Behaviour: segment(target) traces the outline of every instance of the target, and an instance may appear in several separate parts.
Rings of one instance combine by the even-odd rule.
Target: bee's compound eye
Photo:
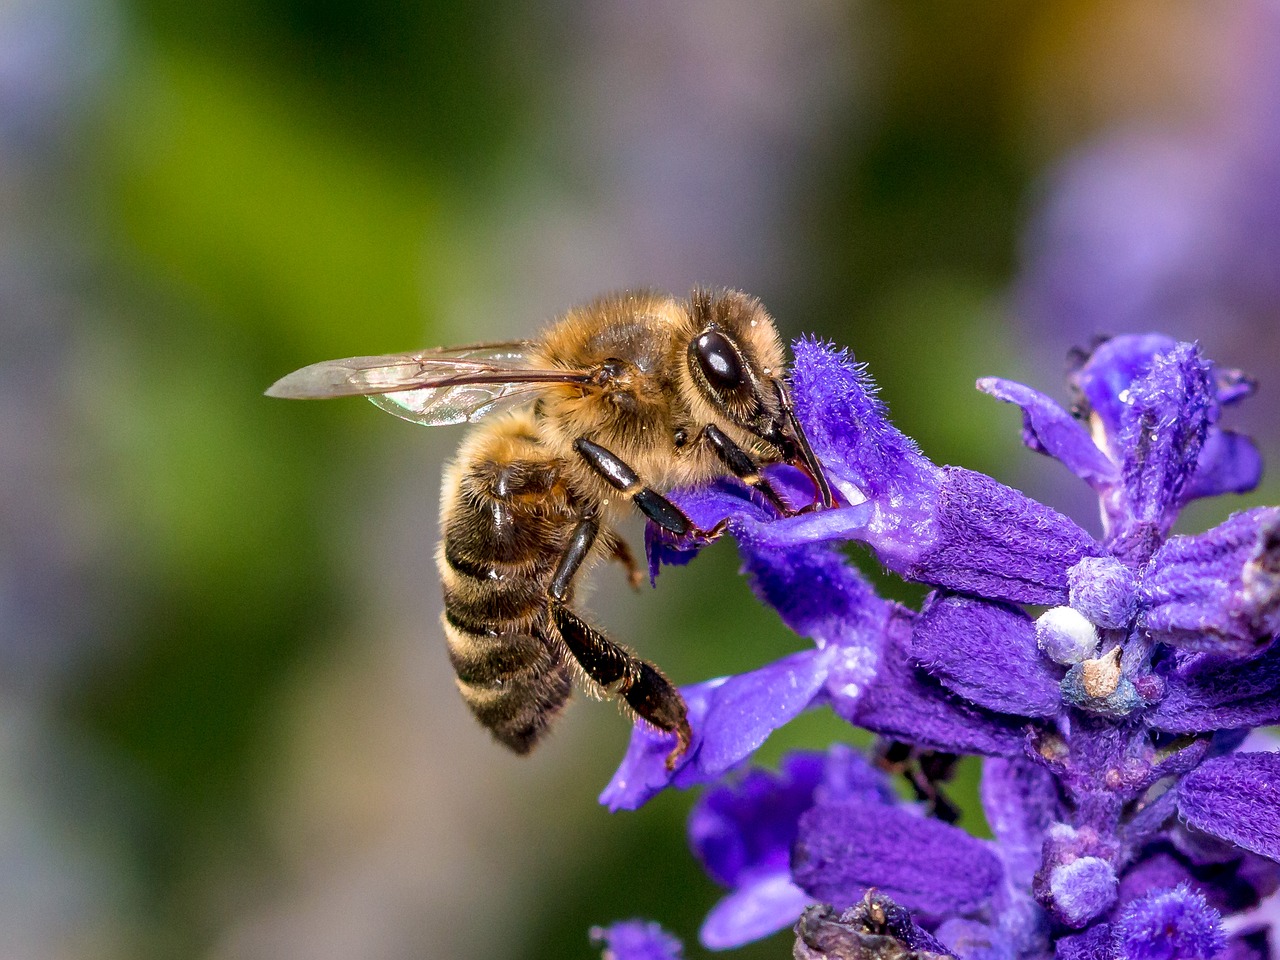
[[[741,386],[747,380],[740,355],[730,340],[718,331],[713,330],[701,334],[694,343],[694,351],[702,371],[709,385],[718,392],[732,391]]]

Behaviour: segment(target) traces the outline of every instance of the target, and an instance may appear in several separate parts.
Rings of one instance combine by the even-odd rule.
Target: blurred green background
[[[1121,130],[1226,142],[1241,83],[1263,84],[1278,49],[1247,47],[1265,3],[1165,3],[1147,0],[781,2],[565,0],[544,4],[315,0],[0,0],[0,884],[0,956],[8,958],[551,958],[592,956],[587,928],[637,914],[658,920],[689,943],[718,893],[683,845],[689,795],[663,795],[640,813],[609,815],[594,801],[624,749],[629,726],[613,707],[579,699],[547,746],[523,761],[493,746],[457,697],[439,633],[434,553],[439,470],[461,433],[412,429],[363,403],[289,404],[260,396],[276,377],[314,360],[527,334],[569,305],[626,284],[684,292],[697,282],[743,287],[765,299],[788,338],[808,331],[851,345],[879,381],[896,420],[936,460],[988,471],[1096,524],[1086,498],[1018,444],[1017,415],[971,389],[978,375],[1020,377],[1059,397],[1065,345],[1088,342],[1095,317],[1071,327],[1028,305],[1060,166]],[[615,572],[601,571],[591,605],[597,619],[684,684],[761,665],[803,645],[752,600],[728,543],[633,597]],[[1280,382],[1276,297],[1227,298],[1217,278],[1200,335],[1217,358]],[[778,734],[761,757],[853,736],[825,715],[808,716]],[[1277,409],[1263,394],[1253,422],[1275,454]],[[746,958],[790,956],[785,934],[738,954]],[[1275,494],[1275,490],[1196,512],[1196,524]],[[921,593],[883,578],[884,590],[911,602]]]

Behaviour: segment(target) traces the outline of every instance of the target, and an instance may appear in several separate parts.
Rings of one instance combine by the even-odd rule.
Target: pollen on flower
[[[1081,685],[1088,696],[1095,698],[1104,698],[1110,696],[1118,687],[1121,677],[1120,661],[1121,649],[1117,647],[1102,657],[1084,661],[1080,664],[1081,674]]]
[[[1134,683],[1124,676],[1121,666],[1122,648],[1116,647],[1104,655],[1074,664],[1061,683],[1063,699],[1074,706],[1089,713],[1116,718],[1127,716],[1145,703]]]

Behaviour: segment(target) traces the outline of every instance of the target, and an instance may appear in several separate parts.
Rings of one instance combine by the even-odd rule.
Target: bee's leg
[[[616,535],[613,541],[611,557],[623,565],[629,584],[633,589],[638,590],[644,582],[644,576],[627,542]]]
[[[636,657],[620,645],[610,640],[567,607],[565,601],[574,576],[589,553],[598,533],[598,519],[586,518],[578,523],[548,589],[548,610],[556,627],[568,650],[589,677],[607,691],[621,696],[636,714],[659,729],[676,735],[677,743],[666,759],[670,770],[690,745],[691,735],[685,702],[679,692],[654,665]]]
[[[687,709],[681,694],[654,665],[635,656],[594,628],[562,603],[553,602],[550,606],[552,618],[566,646],[588,676],[606,690],[620,696],[637,715],[660,730],[676,735],[676,743],[665,761],[670,770],[690,746],[692,733],[687,718]]]
[[[720,459],[733,475],[760,492],[771,505],[783,516],[792,516],[797,513],[782,498],[767,478],[763,476],[754,458],[739,446],[726,434],[713,424],[707,424],[701,433]]]
[[[723,521],[710,530],[702,530],[678,507],[660,493],[644,485],[637,473],[619,457],[606,448],[582,437],[574,441],[574,448],[588,465],[623,495],[629,497],[647,518],[676,536],[694,535],[704,539],[714,539],[722,533],[725,526]]]

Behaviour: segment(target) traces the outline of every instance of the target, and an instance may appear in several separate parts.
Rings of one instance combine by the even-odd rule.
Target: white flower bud
[[[1060,606],[1047,610],[1036,620],[1035,629],[1037,644],[1045,655],[1057,663],[1068,665],[1081,662],[1091,658],[1097,650],[1099,639],[1097,628],[1079,612],[1070,607]]]

